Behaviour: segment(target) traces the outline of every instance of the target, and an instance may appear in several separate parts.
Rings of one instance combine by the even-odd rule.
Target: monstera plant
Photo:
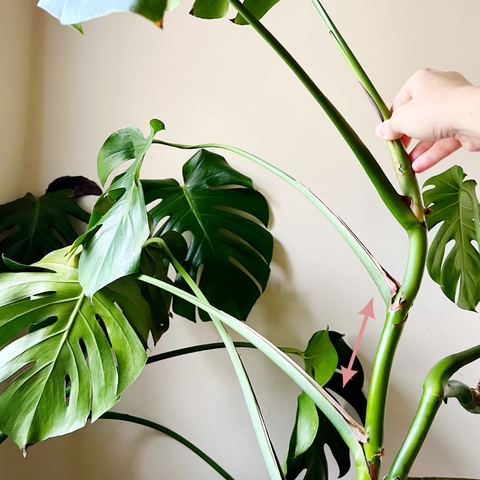
[[[158,423],[108,410],[118,402],[121,393],[137,378],[145,364],[192,352],[225,347],[235,369],[270,479],[328,479],[327,445],[343,475],[350,469],[352,457],[359,480],[406,479],[442,403],[452,396],[469,412],[480,413],[480,392],[450,377],[462,367],[480,358],[480,346],[448,356],[432,367],[426,379],[417,415],[389,471],[380,473],[384,446],[386,401],[392,366],[407,318],[420,287],[425,267],[447,296],[461,308],[474,311],[480,300],[480,215],[474,180],[466,180],[463,170],[457,166],[427,181],[422,195],[402,141],[387,142],[400,188],[395,188],[364,143],[300,65],[260,21],[279,0],[195,0],[191,10],[192,16],[209,19],[226,17],[231,7],[235,8],[234,25],[250,25],[286,63],[333,122],[364,169],[385,205],[409,237],[409,250],[402,283],[385,271],[350,228],[304,185],[265,160],[238,148],[220,144],[187,145],[167,142],[163,121],[152,119],[147,137],[136,127],[119,128],[104,142],[97,159],[98,177],[106,189],[100,196],[90,217],[72,200],[72,189],[57,190],[37,199],[30,196],[0,207],[5,270],[0,276],[0,378],[7,383],[0,397],[0,430],[25,451],[37,442],[74,431],[97,419],[117,419],[142,424],[174,437],[207,462],[223,478],[233,479],[221,466],[185,438]],[[257,163],[290,184],[327,218],[366,268],[384,301],[387,314],[370,377],[368,397],[363,394],[364,371],[340,333],[330,330],[315,331],[305,349],[278,348],[244,322],[268,282],[274,242],[268,230],[269,207],[249,177],[232,168],[215,148]],[[256,348],[266,355],[300,387],[294,426],[283,466],[279,461],[237,348]],[[178,6],[180,0],[42,0],[37,4],[66,24],[82,31],[81,23],[119,10],[137,13],[160,26],[166,13]],[[213,321],[223,343],[208,344],[146,357],[149,341],[158,342],[167,331],[172,312],[191,320]],[[142,179],[141,170],[149,149],[166,147],[196,151],[183,167],[182,179]],[[311,1],[353,72],[369,96],[381,120],[389,119],[390,111],[318,0]],[[67,214],[89,223],[81,236],[74,235]],[[360,424],[341,406],[340,398],[351,405],[361,419]],[[435,239],[428,248],[427,229],[439,226]],[[233,342],[226,327],[240,334],[247,342]],[[304,361],[302,369],[287,355],[294,355]],[[364,309],[365,317],[374,316],[372,309]],[[51,233],[52,226],[64,241]]]

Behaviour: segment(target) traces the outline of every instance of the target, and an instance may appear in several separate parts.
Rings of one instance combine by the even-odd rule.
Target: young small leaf
[[[155,134],[164,128],[163,123],[155,119],[150,122],[150,134],[146,139],[134,126],[121,129],[110,136],[101,148],[98,158],[98,172],[103,184],[116,167],[129,160],[136,159],[125,172],[115,178],[103,197],[100,198],[95,207],[87,231],[76,240],[72,248],[73,251],[83,244],[79,267],[79,278],[87,296],[91,296],[97,291],[115,280],[138,271],[139,267],[142,247],[150,232],[142,187],[138,176],[145,156],[152,143]]]
[[[424,188],[430,186],[435,187],[424,191],[423,195],[425,204],[431,211],[426,217],[428,227],[431,229],[440,224],[440,227],[429,249],[427,260],[427,268],[432,279],[441,286],[444,293],[451,301],[456,302],[460,308],[474,311],[480,300],[480,255],[478,250],[480,242],[480,227],[479,204],[475,191],[476,184],[474,180],[464,180],[465,176],[462,167],[454,166],[445,172],[430,179],[424,184]],[[453,249],[446,255],[446,246],[453,241]]]

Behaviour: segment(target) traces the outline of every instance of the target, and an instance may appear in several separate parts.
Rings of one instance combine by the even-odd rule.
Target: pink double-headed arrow
[[[360,315],[364,315],[364,317],[360,331],[349,363],[348,368],[341,366],[343,381],[343,388],[347,383],[357,372],[357,371],[352,370],[353,363],[357,353],[361,339],[363,334],[369,317],[374,319],[373,298],[372,298],[365,308],[359,312]]]

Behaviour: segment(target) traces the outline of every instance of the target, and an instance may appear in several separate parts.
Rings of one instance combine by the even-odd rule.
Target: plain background
[[[147,131],[150,118],[159,118],[168,126],[161,138],[184,143],[221,142],[238,146],[271,161],[308,185],[349,224],[389,272],[401,280],[406,256],[406,236],[382,204],[357,161],[325,115],[289,70],[249,27],[238,27],[227,21],[203,21],[189,16],[190,1],[166,17],[163,31],[137,15],[117,14],[84,24],[85,38],[35,7],[35,1],[1,0],[0,33],[0,153],[1,157],[0,202],[8,202],[28,192],[42,194],[50,181],[61,175],[84,175],[96,180],[96,154],[108,135],[121,126],[134,125]],[[259,167],[230,154],[227,161],[254,178],[257,188],[268,198],[272,212],[271,228],[276,240],[270,283],[248,322],[278,345],[304,348],[313,332],[328,327],[346,334],[346,340],[353,346],[363,318],[357,314],[373,296],[377,320],[369,320],[358,354],[366,371],[370,371],[384,317],[383,303],[367,273],[328,222],[295,191]],[[325,1],[326,7],[388,104],[410,74],[422,67],[461,71],[473,83],[480,84],[478,20],[480,3],[474,0],[404,0]],[[172,428],[203,448],[237,479],[264,480],[267,476],[238,386],[225,352],[219,351],[165,361],[148,367],[124,394],[116,410],[149,418]],[[172,439],[141,427],[115,422],[100,421],[76,433],[32,447],[26,459],[9,440],[0,449],[0,479],[11,480],[64,478],[96,480],[201,479],[220,478],[208,466]],[[385,465],[389,465],[407,430],[419,400],[423,379],[435,362],[449,354],[475,345],[480,337],[480,320],[476,313],[460,311],[441,292],[427,276],[409,318],[394,366],[388,404]],[[385,144],[374,136],[376,116],[308,0],[281,0],[264,21],[310,73],[369,146],[389,177],[395,181]],[[453,401],[443,406],[411,474],[418,476],[478,477],[480,469],[478,434],[480,418],[466,413]],[[242,353],[279,455],[283,457],[291,431],[298,389],[257,351]],[[175,318],[168,333],[151,353],[218,340],[213,326]],[[144,177],[178,177],[189,154],[160,147],[152,149],[144,165]],[[459,162],[472,178],[480,178],[480,156],[461,151],[419,178],[421,182]],[[474,387],[480,375],[480,366],[473,364],[456,377]],[[337,478],[337,468],[332,464],[330,478]]]

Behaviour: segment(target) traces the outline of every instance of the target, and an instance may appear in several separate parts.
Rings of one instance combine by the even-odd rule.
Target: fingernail
[[[385,123],[384,123],[377,125],[377,126],[375,130],[376,135],[382,138],[385,136]]]

